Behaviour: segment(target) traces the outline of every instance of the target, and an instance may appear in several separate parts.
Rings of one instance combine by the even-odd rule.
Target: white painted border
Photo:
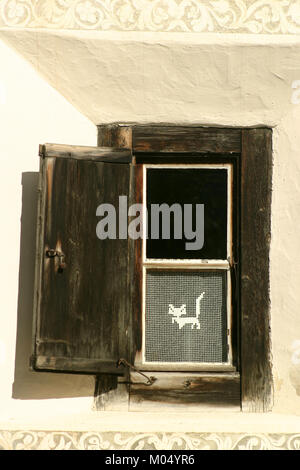
[[[147,260],[143,263],[145,266],[152,267],[158,266],[162,267],[175,268],[181,268],[185,266],[190,269],[194,269],[199,268],[199,264],[201,264],[201,269],[230,269],[230,264],[228,260],[208,260],[204,259],[194,260],[179,260],[169,259],[171,260],[165,259],[150,259],[152,260]]]

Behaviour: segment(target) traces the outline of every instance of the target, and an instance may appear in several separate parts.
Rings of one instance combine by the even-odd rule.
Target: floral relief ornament
[[[295,34],[300,34],[300,0],[0,0],[0,26],[12,27],[68,29],[92,29],[102,31],[108,30],[131,31],[165,31],[192,32],[253,33],[272,34],[276,33]]]
[[[230,434],[222,433],[218,434],[202,433],[111,433],[60,431],[10,431],[2,430],[0,434],[0,450],[137,450],[141,449],[166,450],[277,450],[300,450],[300,434]]]

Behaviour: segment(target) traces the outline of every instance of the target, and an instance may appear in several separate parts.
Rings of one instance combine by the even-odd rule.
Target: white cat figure
[[[200,315],[200,303],[205,294],[205,292],[203,292],[196,300],[196,316],[194,317],[183,317],[183,315],[186,315],[186,304],[181,305],[181,307],[175,307],[171,304],[169,304],[169,309],[168,314],[172,315],[173,316],[172,321],[172,323],[177,323],[179,327],[179,329],[183,328],[183,326],[187,324],[191,324],[193,330],[195,326],[197,328],[195,329],[200,329],[200,323],[199,319]]]

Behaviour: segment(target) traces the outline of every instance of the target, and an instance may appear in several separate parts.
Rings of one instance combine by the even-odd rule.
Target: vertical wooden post
[[[105,125],[98,125],[98,147],[104,147],[125,148],[132,149],[132,126],[124,124],[109,124]]]
[[[272,398],[272,378],[270,356],[270,311],[269,288],[269,254],[271,227],[271,188],[272,166],[272,130],[265,128],[247,129],[242,130],[241,200],[241,394],[243,411],[252,412],[262,412],[270,410]]]
[[[129,400],[128,385],[118,383],[118,380],[113,375],[96,375],[94,398],[94,409],[98,411],[110,409],[127,410],[129,405]],[[132,149],[132,126],[118,123],[114,124],[98,125],[98,146],[101,147],[124,148]],[[129,378],[129,374],[125,374],[125,381]],[[128,303],[131,299],[128,291]]]

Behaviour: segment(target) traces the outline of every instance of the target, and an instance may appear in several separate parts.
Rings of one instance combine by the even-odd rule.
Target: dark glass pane
[[[175,169],[177,168],[156,169],[148,168],[147,173],[147,199],[148,221],[148,237],[146,250],[147,258],[186,259],[227,259],[227,169],[213,169],[208,167],[204,168]],[[176,203],[180,205],[182,216],[182,239],[174,239],[174,217],[172,211],[170,219],[170,239],[163,239],[162,230],[162,217],[160,217],[159,239],[151,238],[155,218],[151,216],[151,205],[164,203],[170,206]],[[193,230],[197,234],[193,241],[185,236],[184,221],[184,204],[192,204],[192,226],[189,231]],[[204,244],[199,249],[201,236],[200,217],[196,225],[196,204],[204,204]],[[193,248],[186,246],[192,243]]]

